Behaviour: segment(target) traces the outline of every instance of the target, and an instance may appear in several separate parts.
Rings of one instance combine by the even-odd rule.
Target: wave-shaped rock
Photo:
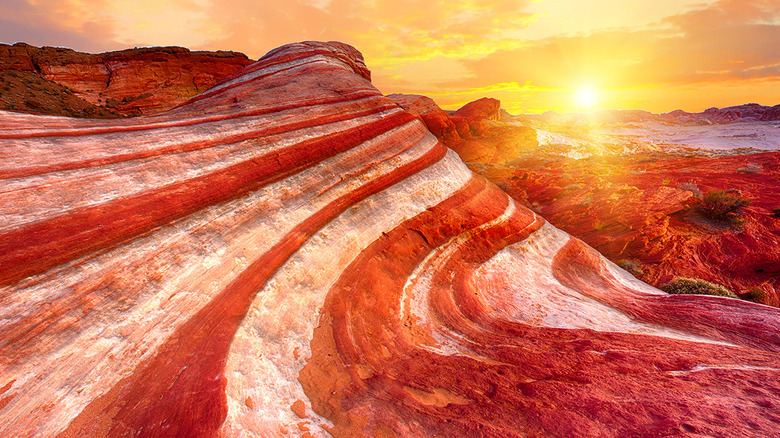
[[[307,42],[284,46],[177,108],[157,116],[106,121],[0,113],[0,436],[21,436],[605,436],[732,435],[764,437],[778,433],[780,322],[778,309],[717,297],[667,295],[632,278],[586,245],[555,228],[468,169],[413,116],[374,89],[360,53],[345,44]]]

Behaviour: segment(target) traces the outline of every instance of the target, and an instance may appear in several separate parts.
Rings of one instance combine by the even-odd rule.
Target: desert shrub
[[[695,197],[699,199],[703,198],[703,194],[696,184],[697,183],[691,182],[682,182],[677,184],[679,189],[688,191],[692,192]]]
[[[592,193],[587,193],[583,198],[583,200],[581,204],[581,206],[587,206],[593,203],[593,197]],[[778,209],[779,210],[780,212],[780,209]]]
[[[746,167],[740,168],[737,169],[737,172],[744,173],[760,173],[763,171],[763,167],[759,164],[754,162],[750,162]]]
[[[723,222],[738,223],[740,219],[740,213],[742,209],[750,204],[750,201],[736,194],[731,194],[726,191],[708,191],[706,195],[694,206],[697,212],[710,219]]]
[[[730,194],[735,194],[741,196],[742,196],[743,193],[742,190],[741,190],[737,188],[729,188],[725,190],[727,191],[726,192]]]
[[[737,298],[737,295],[722,286],[699,279],[682,277],[678,277],[660,288],[662,290],[670,294],[685,294],[708,295],[721,296],[733,298]]]
[[[740,297],[745,300],[754,301],[758,301],[766,295],[765,291],[757,287],[751,287]]]
[[[638,261],[634,259],[622,259],[617,262],[618,266],[630,273],[635,277],[641,275],[643,272],[642,264]]]

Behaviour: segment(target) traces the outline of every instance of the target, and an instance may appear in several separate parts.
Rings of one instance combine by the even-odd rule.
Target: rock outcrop
[[[463,139],[452,117],[443,110],[430,98],[422,95],[404,94],[391,94],[387,96],[405,110],[419,117],[430,131],[438,138],[446,144],[451,145],[456,144]]]
[[[763,121],[775,121],[780,120],[780,104],[769,108],[762,114],[760,120]]]
[[[106,121],[0,113],[0,436],[452,436],[772,436],[780,432],[780,310],[722,297],[668,295],[639,282],[580,241],[555,228],[468,169],[414,117],[373,88],[360,53],[345,44],[307,42],[284,46],[171,111],[152,117]]]
[[[466,139],[480,138],[493,136],[494,132],[486,120],[500,120],[500,101],[492,98],[484,98],[468,103],[450,115],[443,110],[430,98],[422,95],[404,94],[392,94],[387,96],[407,111],[419,117],[432,133],[449,146],[455,148]]]
[[[97,54],[80,53],[70,49],[49,47],[35,47],[20,42],[13,45],[0,44],[0,80],[4,81],[0,93],[1,108],[6,109],[85,117],[152,114],[170,109],[209,88],[222,78],[239,70],[253,62],[241,53],[221,51],[216,52],[194,51],[179,47],[162,47],[140,48]],[[24,88],[13,86],[20,81]]]
[[[471,120],[500,120],[500,100],[485,97],[469,103],[465,105],[453,113],[454,116],[461,117]]]
[[[464,139],[474,137],[484,137],[492,134],[489,124],[486,123],[487,120],[496,121],[500,119],[500,101],[492,98],[482,98],[465,105],[452,114],[452,118],[461,133]]]
[[[483,98],[465,105],[451,115],[441,109],[432,99],[425,96],[404,94],[392,94],[387,96],[405,110],[417,116],[435,136],[449,147],[456,151],[463,160],[499,163],[514,159],[519,152],[538,145],[536,132],[533,128],[516,124],[491,124],[487,121],[498,121],[502,116],[500,101],[490,98]]]

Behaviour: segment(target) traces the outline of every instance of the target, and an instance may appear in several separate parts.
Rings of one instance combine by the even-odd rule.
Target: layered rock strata
[[[222,78],[254,62],[241,53],[222,51],[213,52],[193,51],[179,47],[160,47],[138,48],[97,54],[81,53],[70,49],[49,47],[36,47],[21,43],[11,45],[0,44],[0,103],[0,108],[5,109],[84,117],[153,114],[168,110],[211,87]]]
[[[153,117],[101,121],[0,113],[0,436],[606,436],[731,435],[765,437],[780,432],[780,312],[774,308],[716,297],[667,295],[640,282],[474,174],[416,118],[374,89],[360,53],[345,44],[308,42],[284,46],[175,109]]]

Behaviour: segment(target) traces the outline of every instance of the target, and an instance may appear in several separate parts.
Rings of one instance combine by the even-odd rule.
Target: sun
[[[596,90],[590,87],[582,87],[577,91],[576,98],[578,105],[583,108],[592,108],[598,104],[598,94]]]

